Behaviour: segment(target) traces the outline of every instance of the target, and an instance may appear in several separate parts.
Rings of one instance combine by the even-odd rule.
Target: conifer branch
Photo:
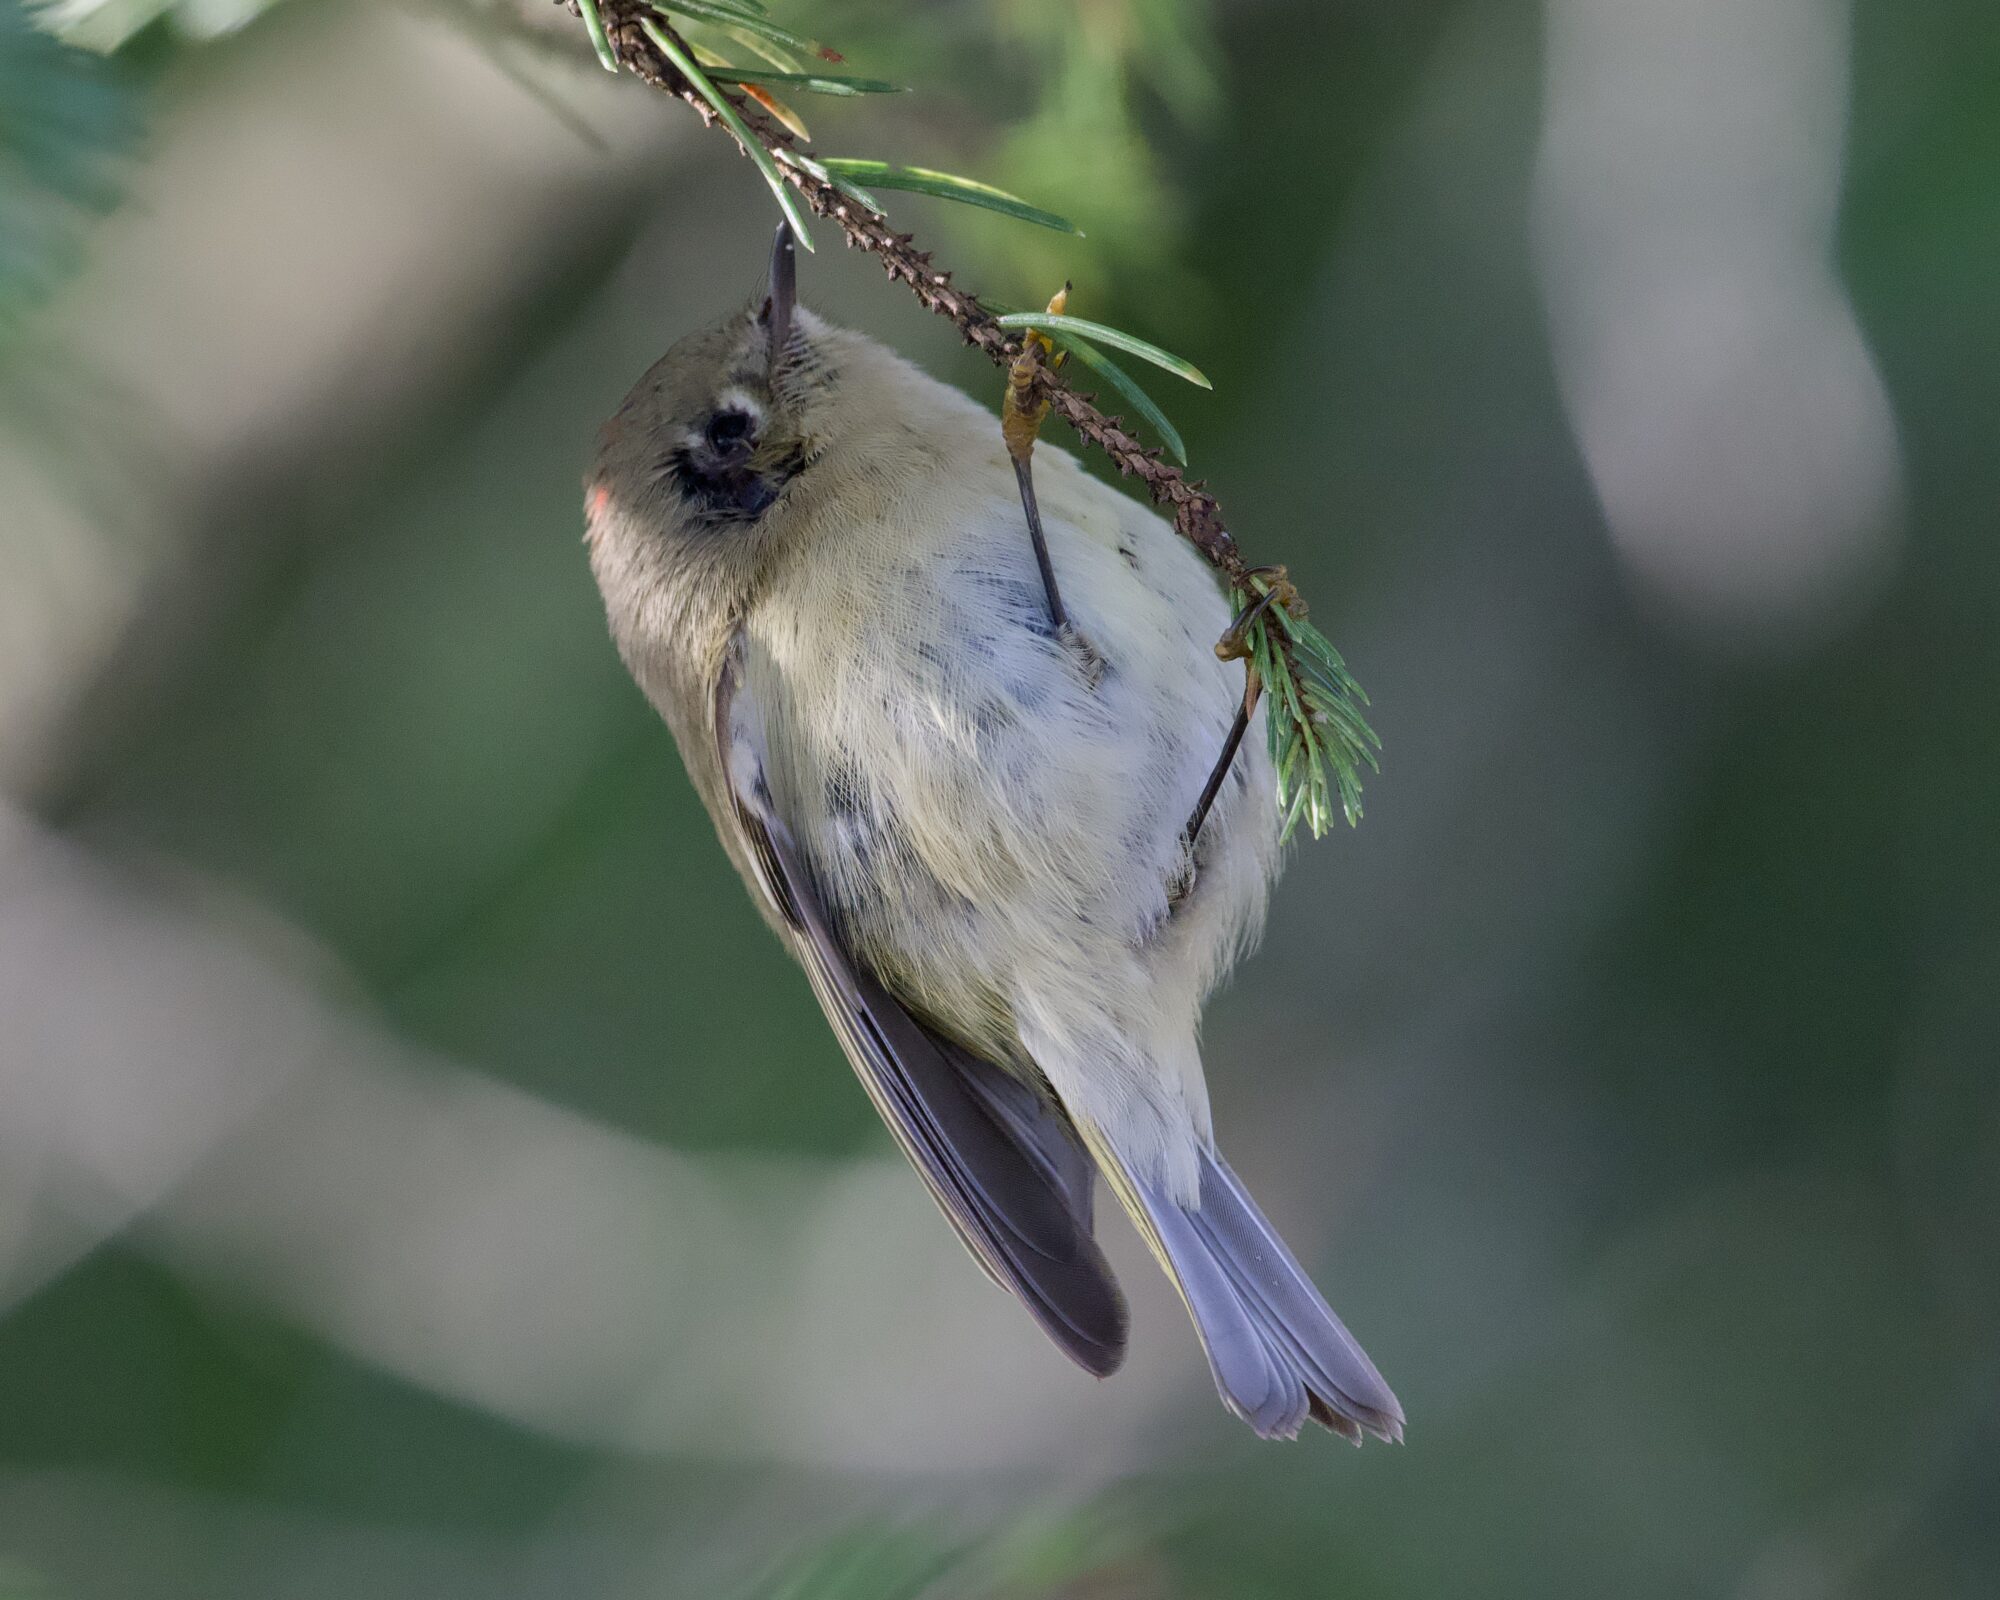
[[[1358,821],[1360,767],[1374,765],[1378,744],[1361,711],[1366,699],[1324,637],[1306,620],[1306,606],[1280,568],[1255,568],[1245,559],[1208,488],[1142,441],[1042,362],[1035,380],[1047,405],[1124,474],[1137,480],[1234,592],[1239,623],[1217,648],[1262,680],[1288,832],[1302,817],[1318,836],[1338,805],[1349,822]],[[771,50],[840,63],[836,52],[771,23],[758,0],[555,0],[587,23],[609,66],[622,67],[663,93],[680,98],[710,127],[723,126],[769,179],[772,173],[813,213],[833,223],[851,246],[871,253],[920,302],[1006,371],[1022,352],[1025,333],[1002,325],[998,315],[877,210],[873,196],[817,155],[766,109],[767,96],[752,92],[725,71],[693,81],[674,60],[698,55],[676,26],[677,18],[690,18]],[[990,205],[996,192],[931,191]],[[944,175],[926,175],[975,191],[983,188]],[[1017,216],[1035,210],[1004,195]],[[1029,219],[1067,226],[1044,212]]]

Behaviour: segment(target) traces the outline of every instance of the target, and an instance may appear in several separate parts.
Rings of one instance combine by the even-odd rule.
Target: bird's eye
[[[718,411],[710,418],[705,431],[706,441],[713,450],[725,454],[742,448],[752,437],[754,430],[754,419],[744,410],[731,408]]]

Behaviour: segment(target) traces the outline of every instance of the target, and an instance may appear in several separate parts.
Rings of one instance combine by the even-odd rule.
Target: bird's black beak
[[[789,223],[781,222],[777,228],[770,261],[768,294],[761,315],[767,329],[770,366],[776,367],[788,343],[792,327],[796,295],[796,240]]]

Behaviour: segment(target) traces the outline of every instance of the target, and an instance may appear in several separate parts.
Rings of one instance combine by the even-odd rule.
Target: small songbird
[[[1081,1367],[1103,1376],[1120,1365],[1128,1336],[1125,1303],[1093,1236],[1092,1187],[1100,1175],[1182,1294],[1226,1405],[1265,1437],[1293,1437],[1308,1417],[1348,1437],[1401,1438],[1400,1404],[1217,1151],[1197,1041],[1202,1002],[1260,928],[1280,849],[1273,769],[1262,739],[1245,739],[1194,836],[1185,831],[1241,701],[1240,674],[1213,650],[1232,615],[1211,573],[1163,520],[1044,446],[1036,540],[1025,534],[1020,489],[995,414],[863,336],[833,327],[794,304],[792,238],[781,229],[768,289],[718,326],[684,339],[642,377],[605,427],[586,485],[587,546],[619,653],[669,727],[728,853],[810,982],[871,1100],[974,1257]]]

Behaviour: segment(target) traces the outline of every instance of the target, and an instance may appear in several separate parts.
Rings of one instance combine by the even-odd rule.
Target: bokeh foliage
[[[140,92],[131,72],[120,70],[37,29],[23,9],[12,5],[0,10],[0,360],[26,315],[75,264],[88,222],[116,204],[121,194],[120,165],[136,145],[141,125]]]
[[[1492,3],[943,5],[915,28],[882,6],[776,7],[847,48],[853,69],[921,92],[813,113],[826,144],[978,173],[1085,223],[1082,244],[915,201],[923,232],[983,290],[1024,305],[1073,276],[1089,311],[1195,357],[1218,388],[1172,408],[1248,541],[1287,560],[1367,685],[1392,753],[1361,828],[1300,854],[1278,897],[1271,940],[1216,1010],[1208,1038],[1221,1120],[1412,1409],[1404,1451],[1255,1450],[1211,1407],[1197,1366],[1119,1471],[1138,1514],[1128,1543],[1058,1559],[1101,1492],[1094,1465],[949,1475],[918,1459],[893,1474],[563,1439],[382,1369],[220,1275],[188,1267],[138,1223],[0,1310],[0,1580],[59,1596],[317,1594],[755,1593],[759,1582],[888,1600],[997,1539],[1011,1552],[998,1594],[1238,1597],[1501,1595],[1979,1597],[1997,1580],[2000,1112],[1993,1069],[2000,1024],[2000,766],[1989,715],[1999,698],[2000,312],[2000,17],[1948,0],[1822,8],[1852,27],[1837,262],[1893,404],[1906,484],[1900,544],[1879,585],[1785,650],[1721,649],[1680,628],[1620,563],[1560,402],[1526,236],[1546,40],[1533,15]],[[390,443],[313,418],[275,462],[220,461],[193,507],[204,594],[165,648],[119,652],[27,804],[38,822],[147,885],[195,879],[310,937],[343,994],[397,1037],[647,1144],[718,1157],[878,1155],[882,1139],[803,988],[767,939],[609,646],[577,544],[577,476],[595,421],[663,341],[723,305],[699,277],[753,278],[769,206],[747,165],[705,145],[649,165],[606,220],[586,218],[465,333],[465,363],[409,388]],[[290,0],[233,43],[189,45],[196,6],[105,11],[148,55],[96,63],[8,26],[0,129],[40,198],[4,188],[8,304],[51,316],[156,114],[326,17],[325,0]],[[885,307],[892,291],[823,250],[816,296],[997,403],[996,375]],[[587,55],[548,80],[588,121]],[[660,217],[622,274],[634,213]],[[684,248],[697,209],[715,244]]]

